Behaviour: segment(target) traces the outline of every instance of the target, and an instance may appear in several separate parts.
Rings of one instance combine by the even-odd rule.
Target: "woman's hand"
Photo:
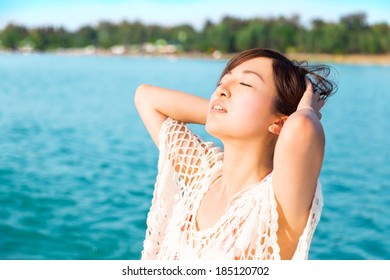
[[[324,100],[321,98],[319,93],[314,91],[313,93],[313,87],[310,81],[307,77],[305,77],[306,87],[306,89],[298,105],[297,110],[298,111],[304,109],[308,109],[313,110],[313,111],[320,120],[322,116],[322,115],[319,110],[324,106]]]

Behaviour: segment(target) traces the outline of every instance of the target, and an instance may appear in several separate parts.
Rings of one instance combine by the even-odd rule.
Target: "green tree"
[[[269,34],[267,45],[267,47],[277,49],[284,52],[288,49],[297,45],[299,30],[300,32],[299,17],[294,16],[290,18],[280,17],[276,19],[273,19],[268,22]]]
[[[96,29],[90,26],[82,26],[82,27],[77,30],[77,31],[73,33],[73,41],[72,46],[75,47],[85,47],[89,45],[97,45],[98,43],[98,34]]]
[[[144,25],[139,22],[130,23],[126,21],[124,21],[119,24],[118,29],[118,35],[120,38],[121,43],[125,45],[136,44],[140,44],[144,39],[145,41],[145,29]]]
[[[206,30],[205,37],[207,42],[208,48],[212,50],[215,49],[219,50],[223,52],[230,52],[232,48],[232,44],[233,38],[232,34],[229,29],[228,26],[222,24],[218,24]]]
[[[344,49],[346,53],[364,53],[365,38],[364,33],[368,31],[369,28],[367,22],[367,18],[365,13],[357,13],[341,17],[340,24],[344,27],[346,31],[344,41],[345,39],[345,47]]]
[[[71,46],[71,36],[64,28],[42,27],[31,29],[29,33],[29,37],[33,45],[34,49],[42,51],[59,48],[67,48]]]
[[[6,48],[14,50],[18,49],[19,44],[24,40],[25,40],[28,34],[28,30],[25,27],[9,23],[1,33],[0,39],[2,44],[4,48]]]
[[[324,22],[322,19],[316,19],[312,21],[311,29],[305,32],[304,36],[301,38],[304,43],[303,51],[314,53],[345,53],[345,46],[347,39],[347,31],[344,25]]]
[[[96,29],[97,33],[97,42],[99,47],[106,48],[106,49],[114,45],[118,44],[117,40],[116,39],[116,33],[117,29],[115,25],[112,23],[105,21],[100,21]]]
[[[372,51],[375,53],[386,53],[390,52],[390,26],[386,23],[380,23],[372,26],[371,27],[371,33],[375,42],[375,49]]]
[[[268,30],[266,25],[263,20],[253,20],[248,23],[244,28],[237,33],[235,43],[235,47],[239,52],[246,49],[258,47],[262,47],[266,46],[267,39],[268,35]]]
[[[170,29],[168,42],[172,44],[178,45],[182,47],[184,51],[192,51],[196,50],[196,42],[198,39],[198,35],[195,29],[190,25],[180,25],[174,27]]]

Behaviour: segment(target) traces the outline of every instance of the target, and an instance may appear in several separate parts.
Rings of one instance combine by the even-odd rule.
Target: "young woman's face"
[[[247,61],[239,65],[223,77],[210,100],[209,109],[206,124],[206,130],[212,135],[221,139],[239,139],[244,140],[261,136],[268,131],[268,128],[277,118],[273,110],[273,103],[276,97],[276,90],[273,77],[272,59],[259,57]]]

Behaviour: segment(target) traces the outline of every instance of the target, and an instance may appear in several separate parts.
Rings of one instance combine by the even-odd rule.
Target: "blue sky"
[[[0,29],[10,22],[22,24],[30,27],[45,25],[62,26],[71,30],[86,24],[95,24],[101,20],[116,22],[124,20],[133,21],[138,20],[147,24],[174,25],[184,23],[188,23],[200,29],[207,18],[217,23],[225,14],[241,18],[268,17],[299,15],[303,24],[308,23],[314,18],[319,18],[329,21],[337,21],[341,16],[355,12],[363,12],[367,14],[369,23],[386,22],[390,24],[390,0],[384,0],[82,0],[0,0]]]

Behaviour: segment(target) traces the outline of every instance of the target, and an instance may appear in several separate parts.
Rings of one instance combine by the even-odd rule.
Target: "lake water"
[[[181,90],[207,97],[212,93],[226,61],[192,59],[36,55],[18,55],[0,54],[0,259],[139,259],[145,232],[146,215],[150,206],[157,166],[157,151],[141,122],[133,104],[134,91],[140,83],[149,83]],[[328,102],[323,111],[323,124],[327,139],[325,159],[321,176],[325,203],[322,217],[312,243],[309,259],[390,259],[390,143],[389,138],[390,66],[357,66],[334,64],[339,76],[339,90]],[[199,125],[191,127],[206,140],[212,140]]]

